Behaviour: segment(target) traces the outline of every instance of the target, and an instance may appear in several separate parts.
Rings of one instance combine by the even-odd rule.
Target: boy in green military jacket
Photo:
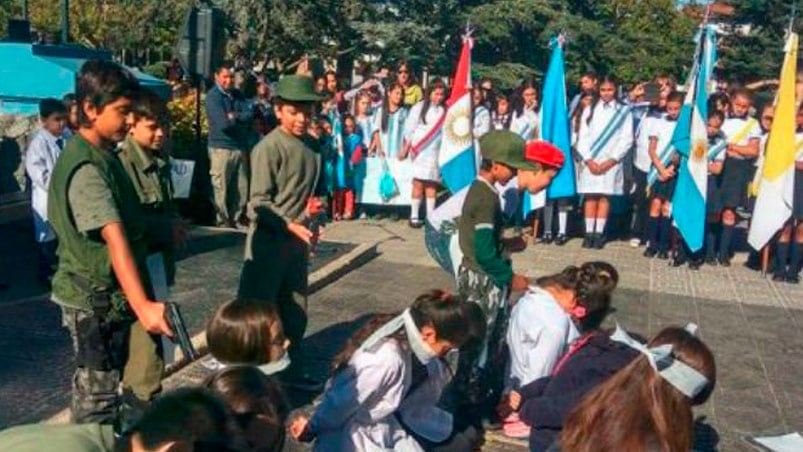
[[[291,74],[282,78],[277,84],[275,110],[280,125],[260,141],[251,152],[251,172],[250,197],[247,210],[250,224],[246,245],[246,253],[239,286],[239,297],[256,299],[276,304],[287,338],[291,341],[290,356],[295,359],[307,325],[306,303],[309,245],[317,240],[313,220],[323,210],[319,196],[323,188],[321,183],[322,161],[317,146],[306,132],[313,114],[314,105],[321,97],[315,93],[311,78]]]
[[[173,203],[170,166],[166,156],[162,152],[168,124],[168,114],[165,103],[156,93],[141,86],[132,100],[129,119],[130,127],[128,135],[121,144],[118,156],[131,181],[139,199],[149,241],[149,262],[161,261],[167,286],[173,286],[175,272],[175,248],[186,241],[187,225],[178,215]],[[123,386],[141,401],[150,401],[161,389],[161,380],[164,368],[160,336],[148,334],[138,321],[132,326],[129,347],[129,359],[124,369]]]
[[[525,141],[516,134],[508,131],[492,131],[483,136],[479,141],[482,159],[477,180],[469,187],[458,223],[459,245],[464,257],[458,271],[457,290],[464,299],[480,304],[486,314],[488,323],[487,334],[481,347],[465,353],[461,352],[458,373],[455,378],[456,389],[464,395],[461,402],[487,409],[493,404],[492,396],[497,383],[492,375],[499,363],[490,363],[497,357],[499,334],[504,334],[505,321],[503,313],[507,308],[507,299],[510,291],[524,291],[529,283],[525,276],[514,273],[510,260],[505,257],[503,240],[504,218],[495,183],[506,184],[517,174],[517,170],[540,171],[541,167],[536,163],[525,158]]]
[[[48,216],[59,240],[59,264],[53,280],[52,300],[62,306],[64,324],[71,333],[76,356],[76,370],[73,378],[72,407],[73,420],[78,423],[109,423],[114,421],[120,401],[118,389],[128,354],[127,345],[131,324],[137,320],[148,333],[173,335],[164,318],[165,304],[153,301],[146,265],[148,246],[145,224],[137,195],[128,176],[113,151],[116,144],[125,138],[131,99],[139,85],[132,75],[113,62],[92,60],[82,66],[77,82],[80,123],[79,133],[68,141],[53,171],[49,188]]]

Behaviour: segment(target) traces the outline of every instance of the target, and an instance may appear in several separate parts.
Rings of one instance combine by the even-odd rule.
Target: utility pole
[[[69,40],[69,0],[61,0],[61,44],[67,44]]]

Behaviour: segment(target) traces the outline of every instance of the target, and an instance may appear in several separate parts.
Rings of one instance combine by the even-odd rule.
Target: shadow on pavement
[[[303,342],[303,352],[302,369],[308,382],[301,384],[291,380],[285,386],[288,398],[293,409],[299,408],[311,403],[315,398],[321,394],[323,387],[330,375],[332,358],[343,349],[349,339],[358,330],[369,320],[374,317],[375,313],[366,313],[352,321],[343,322],[332,325],[305,338]]]

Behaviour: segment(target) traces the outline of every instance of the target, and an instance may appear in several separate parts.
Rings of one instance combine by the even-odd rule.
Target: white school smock
[[[732,117],[727,118],[723,123],[721,130],[730,144],[735,144],[740,146],[744,146],[748,144],[751,139],[760,139],[763,134],[759,123],[749,116],[744,118]],[[732,143],[733,140],[745,126],[748,120],[754,120],[754,125],[745,136],[745,137],[736,143]],[[742,156],[727,156],[730,158],[739,160],[743,160],[746,158]]]
[[[649,138],[655,123],[659,121],[660,117],[646,115],[641,121],[635,138],[636,142],[636,150],[634,158],[634,166],[639,170],[645,173],[648,173],[652,165],[652,161],[649,155]]]
[[[386,338],[370,349],[356,351],[349,362],[348,367],[337,374],[329,381],[321,402],[311,420],[311,429],[317,435],[314,450],[320,452],[375,452],[385,451],[414,452],[423,451],[423,447],[400,425],[399,418],[418,434],[434,442],[445,441],[451,433],[453,422],[451,414],[437,407],[443,388],[449,380],[449,373],[441,360],[433,359],[427,366],[428,378],[410,394],[406,395],[412,384],[411,363],[414,356],[410,350],[401,347],[395,338]]]
[[[408,113],[406,107],[400,107],[396,112],[389,114],[387,124],[387,130],[382,130],[382,119],[385,114],[384,109],[380,109],[375,112],[372,118],[373,122],[372,130],[378,133],[381,150],[389,158],[395,158],[401,151],[404,138],[404,126]]]
[[[411,108],[405,123],[405,137],[411,145],[414,145],[426,137],[442,116],[445,109],[441,106],[430,106],[425,117],[425,124],[420,118],[424,103],[423,101],[418,103]],[[440,173],[438,165],[438,158],[441,142],[440,135],[419,152],[413,161],[413,178],[424,181],[440,182]]]
[[[54,240],[56,236],[48,221],[48,188],[53,169],[66,141],[63,135],[58,137],[43,129],[39,129],[29,144],[25,157],[25,164],[26,172],[32,183],[32,207],[34,214],[35,240],[40,243]]]
[[[650,129],[648,137],[648,143],[652,137],[657,139],[656,148],[656,153],[659,158],[666,147],[671,141],[677,121],[677,120],[672,121],[667,118],[666,115],[662,115],[660,118],[656,118]]]
[[[473,126],[473,136],[475,140],[479,140],[482,136],[491,130],[491,116],[489,110],[481,105],[474,109]]]
[[[364,152],[367,152],[371,144],[373,137],[375,129],[374,128],[374,121],[373,116],[369,115],[363,118],[355,117],[355,121],[357,126],[359,127],[362,139],[362,145],[364,149]]]
[[[511,311],[510,320],[506,337],[510,353],[510,373],[507,380],[509,389],[516,389],[537,379],[551,375],[553,368],[572,342],[579,338],[580,334],[569,316],[550,293],[539,287],[531,287],[517,302]]]
[[[510,126],[510,130],[517,134],[526,141],[539,139],[541,135],[540,126],[540,119],[538,113],[533,110],[524,109],[521,115],[519,115],[514,111]]]
[[[710,151],[712,147],[718,145],[725,140],[724,134],[720,131],[715,137],[709,137],[708,144],[708,150]],[[726,155],[727,151],[727,147],[722,147],[724,148],[710,159],[710,163],[717,162],[724,162]],[[709,168],[708,175],[712,175]]]
[[[622,195],[624,179],[621,161],[633,145],[632,115],[627,114],[622,121],[621,125],[598,154],[594,161],[600,164],[609,159],[619,162],[603,175],[595,175],[581,162],[580,167],[578,178],[578,193],[585,194],[616,195]],[[591,147],[619,109],[627,107],[615,101],[607,102],[600,101],[594,106],[587,107],[582,114],[576,149],[583,161],[591,159]],[[586,121],[594,108],[594,114],[590,124]]]

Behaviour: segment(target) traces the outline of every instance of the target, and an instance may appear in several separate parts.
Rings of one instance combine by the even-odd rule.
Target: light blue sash
[[[591,146],[591,159],[595,160],[599,154],[622,125],[627,115],[630,114],[632,108],[629,106],[620,106],[620,107],[603,130],[603,131]]]
[[[672,158],[674,154],[674,147],[671,142],[665,146],[665,147],[660,153],[658,157],[662,164],[664,166],[668,165]],[[658,171],[656,167],[652,165],[649,172],[647,182],[647,189],[650,189],[658,179]]]

